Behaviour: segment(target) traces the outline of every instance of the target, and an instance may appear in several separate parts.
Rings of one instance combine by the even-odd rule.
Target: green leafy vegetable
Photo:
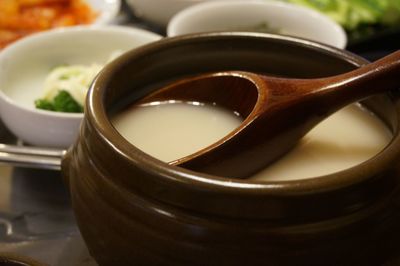
[[[76,102],[72,96],[66,91],[62,90],[54,97],[55,98],[51,101],[44,99],[39,99],[35,101],[35,104],[36,108],[41,109],[60,112],[79,113],[83,112],[83,106]]]
[[[289,2],[301,5],[315,9],[325,14],[343,26],[348,33],[350,40],[353,40],[369,36],[385,28],[400,27],[400,0],[286,0]]]

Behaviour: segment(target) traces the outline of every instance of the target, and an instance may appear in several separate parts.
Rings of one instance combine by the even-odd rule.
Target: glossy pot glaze
[[[281,182],[257,182],[249,180],[235,180],[193,172],[158,161],[131,145],[114,129],[109,120],[110,115],[122,106],[136,101],[159,85],[187,75],[221,70],[241,70],[303,78],[328,76],[348,71],[366,63],[363,59],[344,51],[302,40],[265,34],[241,33],[210,33],[166,39],[127,53],[106,67],[94,82],[90,91],[79,139],[64,159],[62,167],[71,192],[73,206],[80,229],[92,255],[100,265],[370,265],[379,265],[395,261],[400,245],[400,212],[399,208],[400,168],[398,164],[400,157],[400,138],[399,134],[400,104],[398,96],[394,93],[368,99],[363,103],[386,123],[394,136],[389,145],[379,154],[358,166],[320,178]]]

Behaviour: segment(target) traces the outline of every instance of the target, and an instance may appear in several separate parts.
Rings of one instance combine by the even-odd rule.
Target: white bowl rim
[[[248,5],[267,7],[281,7],[294,10],[300,10],[305,13],[318,19],[322,20],[331,25],[335,32],[338,33],[338,37],[341,37],[341,41],[336,45],[324,43],[326,45],[330,45],[342,49],[346,47],[347,43],[347,36],[343,27],[336,22],[332,19],[324,14],[318,11],[302,6],[286,2],[267,0],[263,1],[255,0],[239,0],[235,1],[223,0],[213,1],[197,3],[190,6],[178,12],[172,17],[167,26],[166,32],[168,37],[173,37],[181,34],[176,32],[176,25],[180,23],[184,18],[189,17],[189,18],[193,15],[204,9],[220,7],[233,6],[250,6]],[[318,42],[322,43],[322,41],[313,41]],[[301,37],[296,37],[297,38],[303,39]]]
[[[90,25],[84,25],[69,27],[58,28],[33,34],[18,40],[7,46],[2,50],[0,52],[0,62],[8,53],[12,52],[22,46],[22,47],[30,44],[31,43],[40,42],[44,38],[50,36],[57,37],[58,35],[67,33],[69,34],[73,34],[77,32],[114,32],[127,33],[131,34],[134,33],[142,35],[153,36],[155,42],[157,38],[162,36],[144,29],[126,26],[118,25],[107,25],[103,26],[92,24]],[[0,89],[0,98],[5,101],[9,104],[22,110],[33,113],[37,113],[45,116],[52,117],[57,117],[69,119],[83,118],[84,113],[76,113],[58,112],[46,110],[31,108],[24,105],[12,99]]]

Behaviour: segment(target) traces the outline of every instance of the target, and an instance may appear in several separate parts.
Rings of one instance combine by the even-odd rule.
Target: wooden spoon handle
[[[327,116],[347,105],[354,102],[360,101],[369,96],[400,88],[400,50],[383,58],[355,70],[342,74],[326,78],[312,79],[300,79],[296,80],[284,79],[264,79],[268,85],[268,89],[278,100],[279,109],[286,108],[290,105],[307,105],[313,112],[320,111]],[[283,95],[286,100],[281,100]]]
[[[400,88],[400,50],[399,50],[381,59],[371,63],[353,71],[340,75],[328,78],[321,79],[321,93],[331,94],[330,97],[336,96],[337,98],[342,100],[344,105],[356,101],[374,94],[382,93],[393,89]]]

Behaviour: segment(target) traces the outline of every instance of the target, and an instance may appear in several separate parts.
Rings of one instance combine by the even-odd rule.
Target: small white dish
[[[177,13],[170,21],[167,28],[167,36],[173,36],[197,32],[220,31],[268,31],[275,33],[308,39],[330,45],[339,48],[344,48],[347,43],[347,38],[344,29],[338,24],[326,16],[314,10],[288,3],[275,1],[251,1],[214,1],[196,4]]]
[[[29,144],[46,147],[59,147],[64,148],[70,146],[78,135],[78,129],[84,114],[64,113],[35,109],[34,101],[42,96],[43,83],[45,78],[54,67],[65,64],[78,64],[89,65],[93,63],[105,64],[113,52],[118,51],[123,52],[150,42],[158,40],[161,36],[144,30],[119,26],[104,26],[100,27],[90,26],[78,26],[37,33],[22,39],[8,46],[0,52],[0,115],[4,123],[10,131],[20,139]]]
[[[135,14],[137,16],[149,22],[161,27],[166,27],[169,21],[175,14],[181,10],[194,4],[205,2],[214,1],[219,1],[217,0],[126,0],[126,2]]]

